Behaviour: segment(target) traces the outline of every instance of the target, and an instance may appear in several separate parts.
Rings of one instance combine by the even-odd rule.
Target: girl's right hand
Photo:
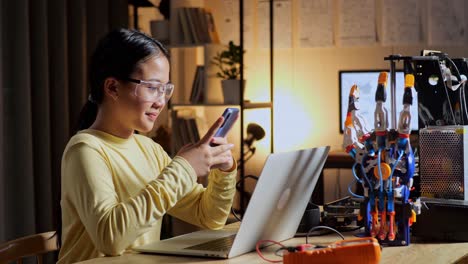
[[[225,163],[230,162],[232,156],[230,152],[234,145],[232,144],[223,144],[213,147],[210,146],[210,143],[218,128],[223,124],[224,118],[220,116],[200,141],[194,144],[189,144],[181,148],[177,154],[177,156],[183,157],[185,159],[189,162],[195,171],[198,177],[203,177],[208,175],[212,167]]]

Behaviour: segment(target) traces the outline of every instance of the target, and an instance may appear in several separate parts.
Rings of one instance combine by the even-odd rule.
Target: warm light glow
[[[286,151],[304,148],[313,136],[314,134],[314,123],[311,114],[314,108],[307,103],[308,98],[301,97],[301,93],[291,93],[291,88],[282,88],[278,88],[275,92],[274,112],[275,138],[274,142],[275,152],[280,151]]]
[[[323,90],[319,92],[316,87],[317,83],[311,82],[309,78],[311,70],[307,68],[307,78],[302,78],[291,72],[292,68],[291,54],[287,52],[283,53],[279,52],[275,58],[275,69],[274,92],[274,152],[295,150],[326,145],[330,145],[329,142],[334,140],[335,134],[330,133],[331,127],[333,127],[339,122],[335,119],[331,118],[334,109],[330,109],[331,102],[325,100],[328,91]],[[268,52],[260,51],[256,53],[252,52],[246,58],[246,73],[245,78],[247,82],[245,94],[245,98],[254,102],[266,102],[270,101],[270,97],[269,68],[266,62],[270,59]],[[263,144],[270,139],[270,132],[268,131],[266,136],[259,144],[263,151]],[[260,116],[252,117],[252,122],[260,123]],[[261,110],[257,109],[247,110],[253,114]],[[271,126],[262,124],[262,127],[269,130]],[[246,127],[249,121],[245,120],[244,126]],[[269,152],[269,146],[264,150]],[[264,118],[270,119],[269,115]]]
[[[269,83],[264,82],[266,81],[261,80],[258,78],[252,78],[248,80],[247,87],[248,87],[245,92],[245,97],[246,99],[251,101],[252,102],[266,102],[270,101],[270,97],[269,93],[270,89]]]
[[[246,67],[244,72],[245,74],[244,78],[246,81],[245,99],[249,100],[253,102],[268,102],[271,100],[270,93],[270,70],[268,62],[269,60],[269,53],[265,50],[260,51],[258,50],[247,50],[245,57],[244,55],[245,63]]]

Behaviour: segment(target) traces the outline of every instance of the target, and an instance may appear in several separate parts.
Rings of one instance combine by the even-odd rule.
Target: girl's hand
[[[222,125],[224,118],[219,117],[200,141],[194,144],[189,144],[183,147],[177,154],[177,155],[182,157],[188,161],[194,169],[198,177],[202,177],[207,176],[212,168],[218,168],[222,170],[229,170],[233,165],[233,160],[231,150],[234,146],[233,144],[229,144],[225,138],[213,138],[218,128]],[[210,143],[218,144],[218,146],[211,147]]]

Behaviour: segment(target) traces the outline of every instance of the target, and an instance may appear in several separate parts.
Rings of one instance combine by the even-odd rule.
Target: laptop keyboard
[[[215,251],[229,251],[234,241],[235,235],[236,234],[233,235],[213,240],[199,244],[185,248],[186,249],[196,250]]]

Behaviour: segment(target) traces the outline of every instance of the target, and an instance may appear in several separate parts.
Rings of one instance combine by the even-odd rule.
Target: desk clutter
[[[364,238],[344,239],[330,244],[326,246],[316,245],[306,243],[295,246],[286,246],[279,242],[268,240],[262,240],[257,243],[256,248],[257,254],[264,260],[271,263],[283,262],[285,264],[318,263],[326,264],[328,263],[367,264],[375,264],[380,263],[381,255],[381,248],[378,242],[375,238],[365,237]],[[279,247],[276,251],[276,255],[281,256],[284,260],[273,260],[268,258],[263,255],[260,249],[260,246],[267,243],[274,244]]]
[[[465,84],[468,74],[468,65],[466,59],[451,60],[445,53],[433,51],[423,51],[421,56],[406,57],[399,55],[391,55],[385,59],[391,62],[390,72],[382,71],[378,77],[375,94],[375,108],[372,120],[367,120],[360,115],[360,90],[357,84],[350,87],[346,120],[344,122],[343,146],[346,151],[355,161],[352,170],[355,181],[362,190],[362,194],[354,194],[349,187],[349,192],[355,197],[361,200],[359,218],[363,223],[366,235],[377,239],[380,244],[390,246],[406,246],[410,244],[410,231],[419,214],[423,223],[416,229],[419,236],[462,241],[468,241],[466,227],[456,224],[461,235],[442,236],[438,230],[446,230],[438,227],[455,223],[456,206],[465,211],[468,205],[463,202],[457,203],[446,199],[455,199],[468,200],[465,192],[468,181],[465,163],[466,141],[468,117],[468,107],[466,103]],[[419,154],[415,153],[410,142],[412,118],[419,118]],[[405,81],[403,87],[395,87],[395,63],[400,60],[404,62]],[[393,80],[391,90],[391,116],[385,105],[387,97],[387,82],[389,74]],[[396,104],[397,100],[404,104],[397,121]],[[395,98],[395,89],[404,89],[402,98]],[[418,106],[413,106],[413,89],[417,92]],[[412,116],[411,107],[418,108],[418,116]],[[374,127],[370,129],[366,124],[373,120]],[[437,203],[433,200],[425,200],[425,197],[438,198]],[[437,218],[432,218],[442,212],[444,216]],[[433,237],[427,233],[434,233]]]

